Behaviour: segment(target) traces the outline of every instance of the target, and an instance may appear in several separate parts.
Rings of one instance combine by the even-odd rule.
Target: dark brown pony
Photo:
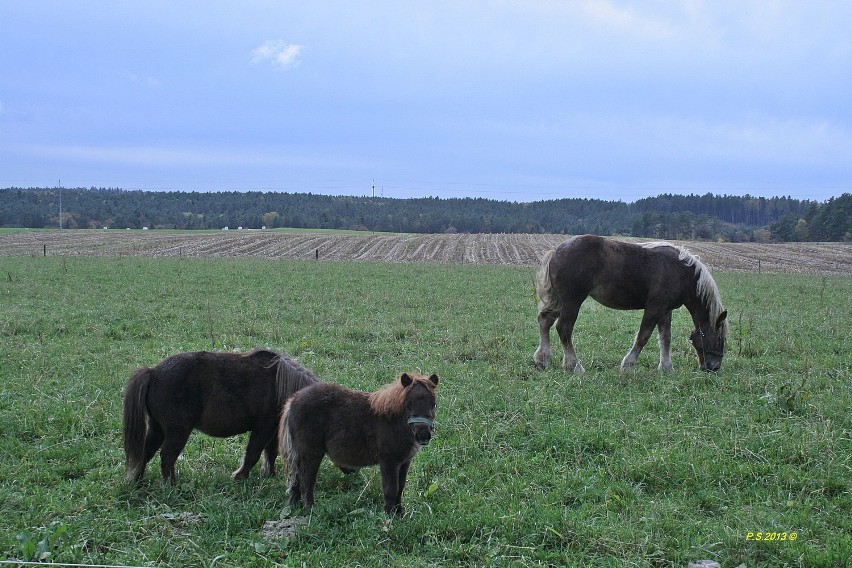
[[[123,426],[126,461],[126,477],[130,480],[142,479],[146,465],[159,449],[163,478],[175,483],[175,463],[194,428],[212,436],[227,437],[251,431],[240,467],[233,474],[234,479],[245,479],[263,451],[265,459],[262,469],[264,475],[275,475],[274,464],[278,452],[277,429],[280,412],[288,398],[299,389],[318,382],[314,374],[284,354],[260,349],[243,354],[210,352],[187,352],[168,357],[154,368],[139,368],[129,379],[123,395]]]
[[[722,306],[719,292],[708,268],[686,249],[664,242],[636,244],[588,235],[572,237],[544,256],[537,278],[537,291],[540,300],[538,318],[541,342],[533,357],[538,368],[547,368],[551,355],[549,331],[554,322],[564,350],[563,369],[584,373],[572,343],[572,334],[581,304],[589,296],[605,306],[622,310],[644,309],[641,324],[632,347],[621,363],[621,371],[631,370],[656,325],[658,329],[660,352],[659,368],[665,371],[672,370],[670,350],[672,311],[682,305],[690,312],[695,328],[690,339],[697,353],[701,370],[714,371],[719,370],[724,352],[727,329],[727,313]]]
[[[279,435],[281,454],[288,466],[289,478],[290,504],[294,506],[302,499],[306,508],[312,507],[318,469],[326,453],[333,463],[346,472],[377,463],[380,467],[385,513],[403,516],[401,499],[411,461],[421,447],[430,442],[434,425],[436,401],[437,374],[427,377],[405,372],[398,379],[373,393],[358,391],[331,384],[320,383],[302,390],[287,402],[281,417]]]

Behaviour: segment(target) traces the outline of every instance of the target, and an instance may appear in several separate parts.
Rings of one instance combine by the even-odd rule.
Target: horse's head
[[[690,339],[697,353],[701,371],[718,371],[720,368],[725,349],[725,320],[727,316],[727,311],[722,311],[714,325],[709,322],[704,322],[694,330],[690,336]]]
[[[402,386],[406,389],[405,404],[405,415],[409,426],[416,442],[420,445],[426,445],[431,441],[432,433],[435,425],[434,420],[437,406],[435,389],[439,380],[437,375],[433,374],[427,377],[403,373],[400,378]]]

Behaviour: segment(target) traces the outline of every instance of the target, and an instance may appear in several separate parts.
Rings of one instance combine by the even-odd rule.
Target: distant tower
[[[375,181],[373,178],[372,187],[372,196],[374,199],[375,195]]]
[[[59,181],[59,188],[58,186],[59,194],[59,229],[61,230],[63,229],[62,222],[62,193],[61,178]]]

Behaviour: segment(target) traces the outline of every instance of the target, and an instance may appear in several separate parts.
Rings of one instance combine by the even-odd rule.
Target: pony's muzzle
[[[416,442],[422,446],[428,445],[430,443],[432,436],[432,431],[435,425],[433,420],[425,417],[410,417],[407,424],[410,426]]]

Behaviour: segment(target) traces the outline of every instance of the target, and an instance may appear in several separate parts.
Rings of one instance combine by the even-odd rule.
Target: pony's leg
[[[183,430],[172,430],[167,432],[160,453],[162,479],[170,481],[172,485],[176,484],[175,464],[178,457],[184,448],[191,432],[192,428]]]
[[[273,433],[263,430],[256,429],[251,431],[245,452],[239,468],[231,474],[234,480],[242,480],[247,478],[250,471],[258,461],[264,448],[268,448],[270,436],[274,439],[275,437]]]
[[[538,313],[538,318],[540,337],[540,344],[534,354],[535,367],[539,369],[544,369],[548,367],[552,353],[550,337],[550,329],[558,318],[558,313],[547,311],[542,311]]]
[[[262,468],[262,475],[273,477],[276,475],[275,468],[275,463],[278,453],[278,442],[277,438],[274,434],[265,448],[263,453],[264,457],[264,462]]]
[[[404,516],[404,508],[401,501],[404,488],[405,488],[408,473],[411,461],[408,461],[401,464],[398,478],[397,507],[397,512],[399,516]]]
[[[143,477],[146,466],[160,448],[164,440],[164,435],[161,426],[153,420],[149,420],[148,428],[146,432],[143,448],[143,458],[142,465],[134,473],[133,479],[138,481]]]
[[[657,325],[660,354],[659,370],[664,371],[672,371],[672,365],[670,349],[671,339],[671,333],[672,311],[668,311],[659,322]]]
[[[646,309],[643,314],[641,323],[633,344],[629,352],[626,354],[621,363],[620,370],[624,372],[631,370],[634,366],[642,350],[647,343],[651,335],[653,330],[664,315],[657,311],[653,311]]]
[[[301,499],[301,487],[298,472],[292,474],[289,483],[289,503],[291,507],[295,507]]]
[[[315,455],[305,454],[300,452],[299,457],[297,480],[303,503],[305,508],[310,509],[314,503],[314,493],[318,471],[323,458],[324,454]],[[294,504],[293,497],[291,493],[291,504]]]
[[[561,343],[563,347],[564,355],[562,367],[567,371],[573,371],[578,374],[583,374],[585,370],[578,360],[572,341],[573,331],[582,301],[582,299],[578,302],[570,303],[566,302],[563,307],[556,322],[556,327]]]
[[[402,516],[404,512],[399,499],[402,490],[399,486],[400,474],[402,466],[399,462],[381,462],[380,467],[384,500],[385,504],[384,508],[387,515],[395,515]]]

